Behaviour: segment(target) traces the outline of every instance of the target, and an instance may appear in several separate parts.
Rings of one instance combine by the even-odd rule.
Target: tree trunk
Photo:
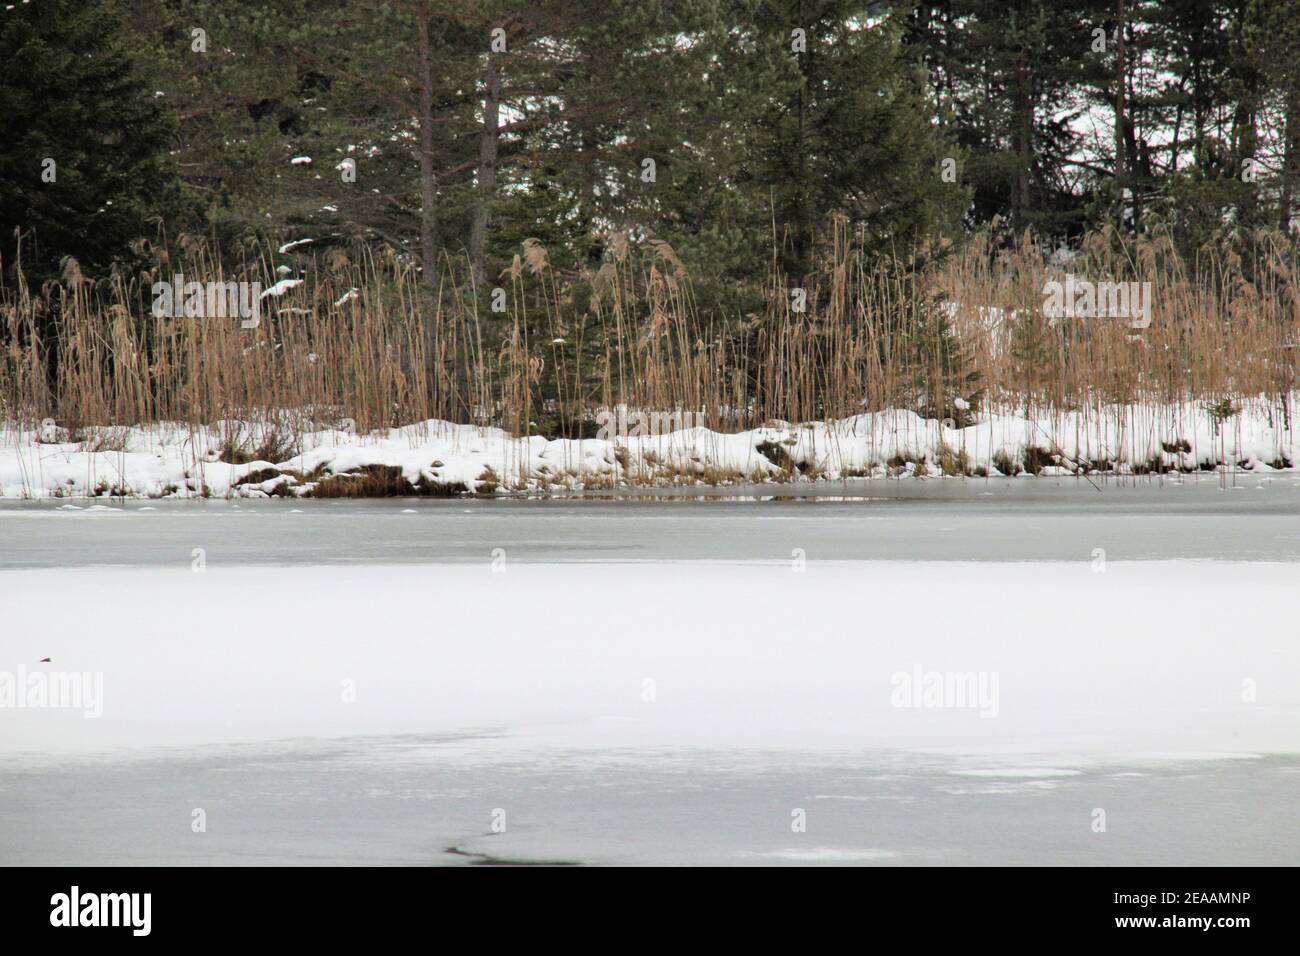
[[[1031,172],[1033,161],[1034,104],[1031,71],[1027,63],[1028,54],[1023,45],[1015,60],[1015,86],[1012,94],[1013,102],[1013,151],[1017,161],[1011,199],[1011,219],[1017,233],[1027,228],[1031,204]]]
[[[431,391],[431,398],[436,404],[439,397],[441,374],[437,320],[438,281],[435,201],[437,187],[434,164],[433,118],[433,88],[430,33],[431,14],[427,2],[418,7],[419,99],[421,230],[421,307],[425,341],[425,365]]]
[[[1116,37],[1115,97],[1115,116],[1114,145],[1115,153],[1114,170],[1117,188],[1117,228],[1123,231],[1126,206],[1124,191],[1128,183],[1127,171],[1125,127],[1126,123],[1126,46],[1125,29],[1126,21],[1124,0],[1116,0],[1116,16],[1117,20]]]
[[[597,218],[596,197],[596,188],[598,177],[598,165],[599,142],[596,132],[597,124],[593,117],[582,117],[577,120],[579,126],[578,209],[578,221],[582,235],[591,242],[587,258],[588,265],[593,269],[599,269],[603,258],[604,242],[595,236],[595,226]],[[596,98],[594,74],[597,69],[592,51],[584,45],[580,54],[580,68],[578,86],[581,96],[589,102],[594,102]]]
[[[1234,175],[1253,184],[1256,178],[1243,176],[1244,171],[1255,162],[1259,139],[1258,133],[1259,113],[1263,105],[1263,76],[1253,65],[1262,59],[1261,51],[1247,38],[1242,20],[1239,16],[1235,22],[1232,55],[1243,64],[1240,79],[1241,89],[1232,116],[1231,142],[1235,161]],[[1253,186],[1243,194],[1241,221],[1252,222],[1258,214],[1258,192]]]
[[[1300,174],[1300,90],[1290,89],[1286,95],[1284,149],[1279,202],[1279,227],[1285,232],[1290,233],[1296,181]]]
[[[477,173],[477,197],[470,237],[470,255],[474,279],[477,285],[483,285],[485,277],[485,251],[487,230],[490,224],[491,205],[495,197],[497,174],[501,81],[500,67],[495,54],[489,54],[484,74],[484,94],[482,104],[483,115],[479,146],[479,163]]]

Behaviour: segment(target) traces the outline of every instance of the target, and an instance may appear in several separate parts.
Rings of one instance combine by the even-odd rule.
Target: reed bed
[[[475,287],[464,262],[444,260],[436,296],[422,296],[420,271],[407,257],[390,250],[252,249],[243,262],[224,266],[203,242],[184,241],[175,256],[155,251],[150,269],[93,280],[67,261],[61,279],[34,290],[19,277],[0,287],[0,420],[28,427],[50,418],[74,431],[92,426],[276,420],[307,430],[348,422],[359,432],[434,419],[502,428],[516,435],[590,436],[597,410],[616,406],[691,413],[715,431],[735,431],[773,421],[833,420],[868,411],[899,407],[962,425],[984,413],[1012,412],[1043,418],[1105,406],[1202,402],[1228,411],[1243,400],[1272,403],[1289,430],[1300,334],[1297,247],[1281,235],[1257,236],[1251,261],[1209,250],[1186,262],[1164,238],[1123,241],[1112,234],[1091,235],[1066,265],[1028,242],[1000,249],[985,235],[905,261],[865,254],[844,219],[826,228],[820,269],[797,287],[776,273],[754,283],[763,305],[747,315],[726,315],[698,300],[691,272],[667,243],[609,236],[607,260],[598,271],[568,272],[552,267],[545,248],[529,239],[491,288]],[[257,281],[267,290],[286,277],[302,282],[262,301],[260,324],[246,329],[234,318],[157,318],[151,312],[153,283],[180,272],[187,281]],[[1091,280],[1150,282],[1152,324],[1141,330],[1110,317],[1055,319],[1044,312],[1044,282],[1068,271]]]

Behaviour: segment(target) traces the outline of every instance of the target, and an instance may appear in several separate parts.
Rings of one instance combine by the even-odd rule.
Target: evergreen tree
[[[82,0],[44,0],[0,10],[0,255],[6,270],[20,264],[29,281],[55,275],[64,256],[72,256],[84,274],[102,273],[116,260],[129,258],[131,240],[157,233],[155,216],[178,212],[175,167],[168,157],[173,128],[162,103],[147,86],[125,50],[119,24],[105,3]]]
[[[872,14],[871,4],[850,0],[781,0],[759,4],[740,28],[723,71],[735,94],[736,123],[743,123],[731,157],[736,188],[747,195],[753,223],[775,222],[783,272],[801,278],[814,269],[816,232],[833,212],[843,211],[872,249],[906,251],[920,238],[954,228],[967,197],[942,179],[943,160],[958,161],[958,151],[931,120],[933,105],[925,100],[923,79],[908,62],[893,22]]]
[[[907,7],[904,19],[908,49],[926,64],[935,94],[951,113],[950,129],[967,158],[963,176],[975,193],[968,225],[984,225],[998,217],[1017,231],[1029,228],[1046,235],[1062,235],[1080,230],[1084,201],[1078,186],[1081,178],[1072,158],[1080,142],[1074,123],[1081,108],[1071,95],[1081,89],[1088,72],[1096,4],[1081,0],[1063,3],[1040,0],[949,0]]]

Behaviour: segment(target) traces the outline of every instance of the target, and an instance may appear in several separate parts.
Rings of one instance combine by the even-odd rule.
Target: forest
[[[1300,20],[1297,0],[965,0],[920,4],[847,0],[641,0],[504,2],[289,0],[30,0],[0,10],[0,418],[88,425],[210,420],[295,412],[316,423],[347,416],[366,429],[437,418],[553,437],[590,435],[600,410],[620,406],[697,414],[718,430],[899,407],[960,425],[983,409],[1072,410],[1097,402],[1281,400],[1289,417],[1299,312],[1295,207],[1300,186]],[[1143,285],[1151,318],[1146,327],[1043,309],[1045,284],[1064,278]],[[152,314],[159,283],[177,276],[202,283],[257,282],[261,321]]]

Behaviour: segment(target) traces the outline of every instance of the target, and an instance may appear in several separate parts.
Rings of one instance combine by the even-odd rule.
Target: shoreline
[[[654,434],[575,439],[513,436],[500,429],[432,420],[362,434],[298,419],[288,410],[265,422],[226,420],[207,425],[91,426],[70,431],[48,419],[35,430],[11,423],[0,428],[0,499],[191,498],[337,498],[533,496],[661,488],[801,485],[851,479],[1073,477],[1083,480],[1150,479],[1175,474],[1252,475],[1300,472],[1300,443],[1289,421],[1294,395],[1286,400],[1241,400],[1230,417],[1204,402],[1099,406],[1052,415],[984,414],[963,428],[895,408],[833,421],[793,424],[777,421],[731,434],[699,427]]]

